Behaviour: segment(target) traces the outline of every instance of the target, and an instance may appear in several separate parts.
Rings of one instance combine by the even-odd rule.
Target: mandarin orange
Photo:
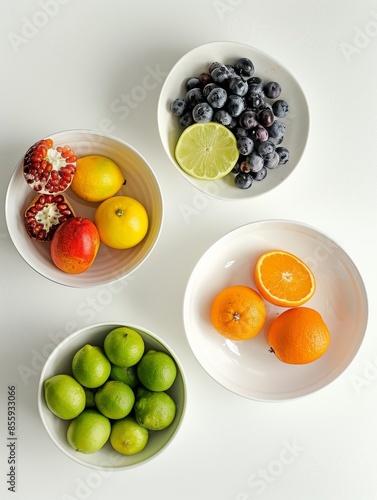
[[[283,307],[295,307],[300,306],[307,302],[314,294],[316,287],[316,282],[312,271],[304,262],[294,255],[288,252],[280,250],[273,250],[264,253],[259,257],[255,266],[254,277],[257,288],[262,297],[269,302],[275,305]]]
[[[274,319],[269,328],[267,339],[271,349],[280,361],[290,364],[305,364],[313,362],[322,356],[328,350],[330,343],[330,332],[319,312],[311,308],[306,307],[290,308],[285,311]]]
[[[219,334],[227,338],[236,341],[249,339],[256,336],[261,330],[266,320],[266,307],[264,302],[258,292],[248,286],[240,285],[234,285],[226,288],[219,292],[213,301],[210,312],[211,323]]]

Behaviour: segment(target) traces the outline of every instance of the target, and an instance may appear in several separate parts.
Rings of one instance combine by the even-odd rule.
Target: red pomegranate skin
[[[84,272],[91,267],[96,257],[100,244],[100,237],[97,229],[94,223],[89,219],[82,217],[74,217],[65,221],[56,231],[52,239],[50,248],[52,260],[57,267],[66,273],[73,274],[79,274]]]

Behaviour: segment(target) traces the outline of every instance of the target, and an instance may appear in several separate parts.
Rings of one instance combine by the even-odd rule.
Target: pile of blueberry
[[[172,101],[170,106],[171,112],[179,118],[180,125],[185,128],[195,123],[217,122],[229,128],[236,137],[239,151],[239,158],[232,171],[234,178],[235,185],[242,189],[249,189],[254,181],[262,181],[267,175],[268,171],[288,162],[289,158],[289,151],[286,147],[280,146],[284,138],[285,126],[282,120],[288,115],[289,109],[288,103],[280,97],[282,88],[278,82],[271,81],[265,82],[260,78],[254,75],[254,65],[250,59],[244,57],[239,59],[232,66],[217,62],[209,64],[208,71],[202,73],[198,76],[188,78],[185,84],[187,94],[182,98],[177,98]]]

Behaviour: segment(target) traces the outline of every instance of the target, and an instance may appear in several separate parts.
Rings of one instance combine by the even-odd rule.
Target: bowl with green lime
[[[140,465],[159,455],[173,440],[181,426],[186,408],[187,387],[183,368],[175,353],[165,341],[150,331],[137,325],[115,322],[111,323],[99,323],[82,328],[66,338],[55,348],[46,361],[41,373],[38,390],[38,410],[46,432],[60,451],[79,464],[100,470],[120,471]]]

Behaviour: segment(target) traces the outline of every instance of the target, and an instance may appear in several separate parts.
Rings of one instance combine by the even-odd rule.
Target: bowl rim
[[[160,203],[161,218],[155,239],[148,252],[141,261],[134,265],[132,269],[118,276],[110,276],[109,278],[98,283],[83,284],[77,283],[65,283],[56,278],[46,275],[39,269],[34,268],[24,255],[21,246],[14,241],[12,235],[7,207],[10,205],[10,186],[17,173],[17,170],[21,167],[23,159],[25,155],[22,155],[9,176],[7,187],[4,199],[4,215],[6,227],[10,238],[19,255],[28,266],[39,275],[53,283],[70,288],[83,289],[90,289],[115,283],[133,274],[148,258],[154,250],[161,235],[164,222],[165,213],[164,198],[162,191],[161,185],[151,165],[140,151],[126,141],[112,134],[103,133],[98,130],[87,128],[78,128],[76,129],[63,129],[45,136],[44,139],[67,133],[74,134],[90,134],[99,138],[104,138],[119,144],[128,149],[134,154],[139,157],[148,169],[151,176],[156,186]]]
[[[299,79],[282,63],[278,59],[266,52],[253,45],[232,40],[218,40],[203,43],[195,46],[183,54],[173,65],[170,69],[162,85],[159,96],[157,106],[157,121],[159,134],[163,149],[170,162],[184,179],[193,187],[205,194],[223,202],[240,202],[260,197],[273,191],[288,179],[294,172],[299,164],[301,163],[309,142],[310,131],[311,127],[311,113],[308,100]],[[241,196],[233,198],[222,196],[215,190],[205,190],[203,183],[202,185],[181,169],[172,159],[166,148],[164,136],[160,122],[160,109],[164,107],[163,97],[164,91],[168,84],[169,77],[173,73],[186,57],[190,56],[198,50],[218,46],[220,47],[224,45],[250,49],[261,56],[268,59],[276,64],[283,69],[286,74],[294,81],[301,91],[307,117],[307,132],[305,140],[303,144],[301,153],[297,159],[296,164],[288,174],[280,181],[265,191],[254,193],[250,196]],[[210,181],[201,181],[204,182],[212,182]]]
[[[215,382],[226,390],[238,396],[251,401],[274,404],[290,402],[309,397],[331,385],[347,371],[357,356],[364,342],[367,333],[369,317],[369,303],[367,291],[363,277],[351,256],[348,253],[336,240],[325,232],[310,224],[290,219],[270,218],[272,219],[260,219],[250,222],[242,224],[226,232],[218,238],[200,255],[190,273],[185,290],[183,304],[183,318],[185,335],[191,350],[195,358],[201,367]],[[348,363],[332,378],[320,386],[308,392],[291,397],[285,397],[280,399],[264,398],[244,394],[231,387],[228,386],[221,382],[204,366],[193,348],[187,328],[187,304],[186,299],[188,290],[193,287],[193,281],[199,265],[209,253],[224,240],[230,237],[232,233],[236,232],[261,223],[274,224],[290,224],[301,227],[319,234],[336,245],[340,251],[344,254],[352,268],[354,273],[358,280],[360,297],[361,295],[363,301],[364,327],[360,335],[352,356]]]
[[[76,330],[57,344],[45,361],[40,374],[37,389],[37,404],[39,416],[45,431],[56,447],[67,457],[78,464],[85,466],[91,469],[111,471],[112,472],[123,471],[138,467],[156,458],[173,440],[177,435],[183,423],[187,408],[188,391],[186,375],[181,362],[174,350],[159,336],[147,328],[134,323],[129,323],[125,321],[116,320],[114,321],[103,321],[91,324]],[[43,388],[45,373],[51,360],[61,348],[84,333],[88,332],[93,329],[109,327],[109,328],[116,327],[126,326],[141,331],[162,345],[172,356],[178,368],[182,382],[183,393],[180,418],[174,432],[166,443],[157,451],[149,457],[138,463],[116,467],[106,467],[88,463],[75,456],[67,451],[54,436],[46,422],[43,413],[46,408],[46,404],[43,397]]]

